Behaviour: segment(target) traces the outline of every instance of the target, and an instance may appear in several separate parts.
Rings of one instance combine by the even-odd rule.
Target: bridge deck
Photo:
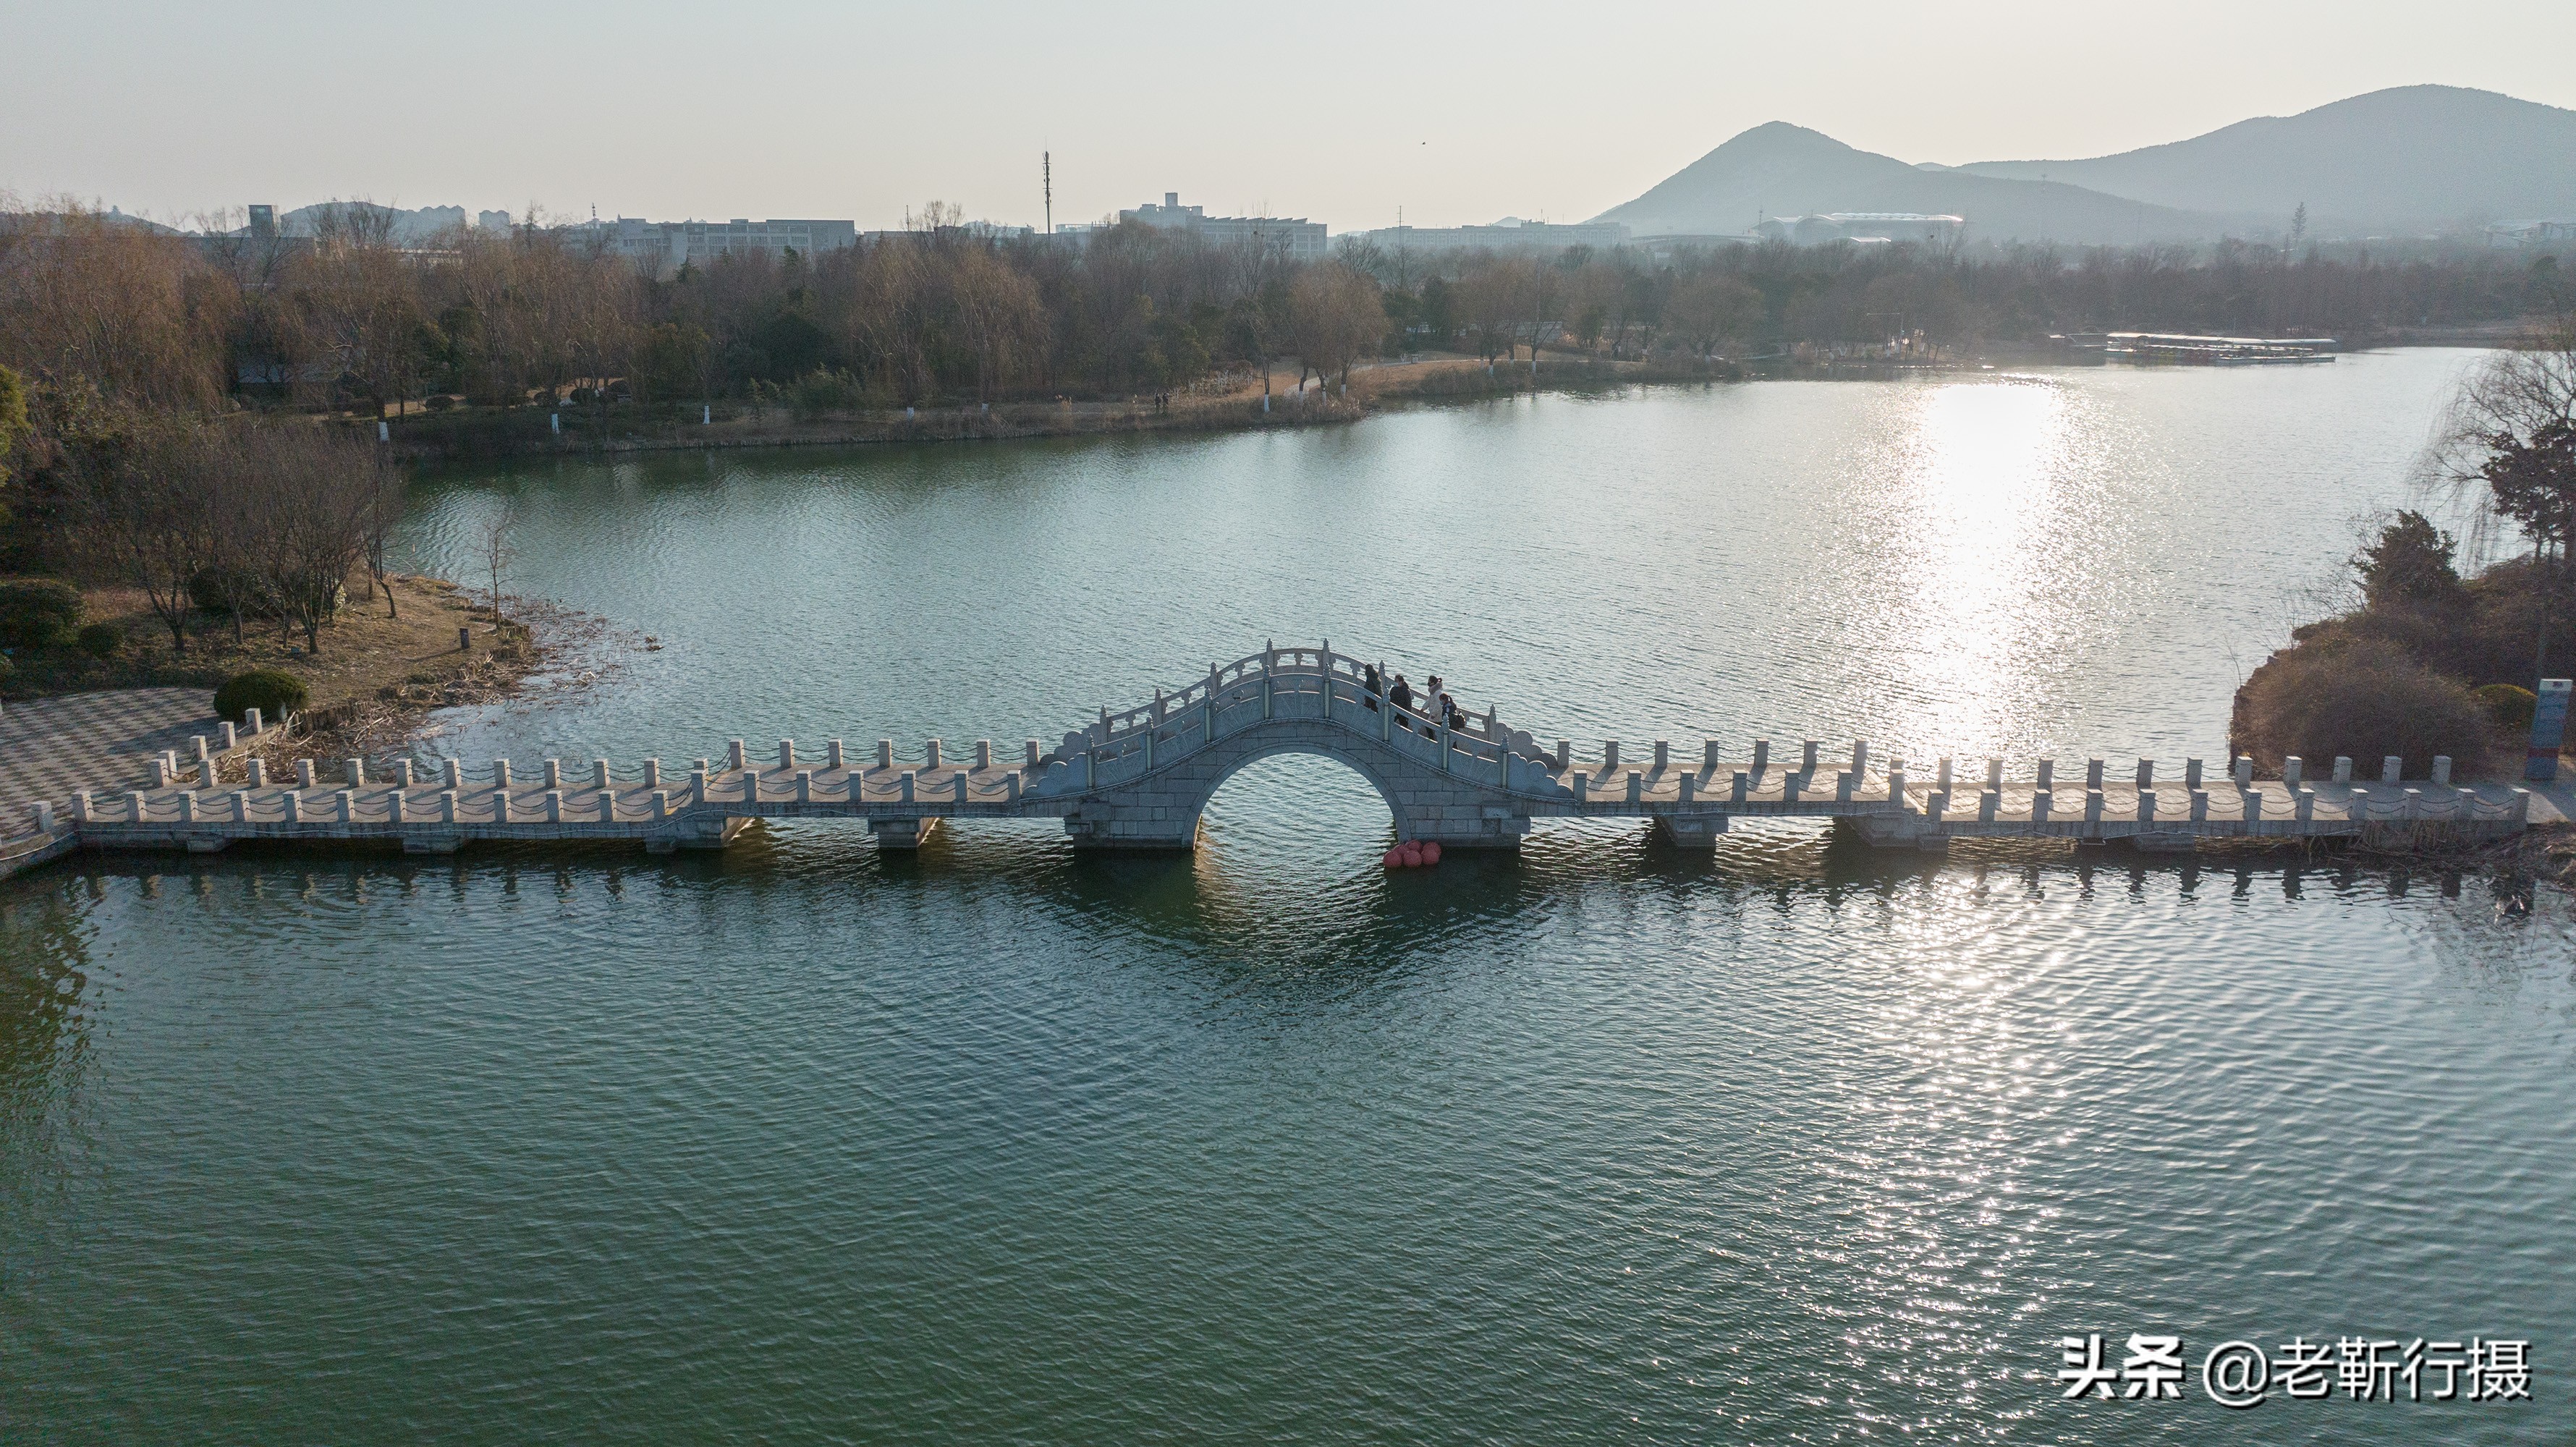
[[[1283,749],[1336,755],[1368,775],[1411,834],[1466,846],[1510,846],[1539,817],[1645,817],[1674,842],[1706,846],[1736,818],[1848,819],[1871,844],[1935,848],[1957,837],[2045,837],[2184,850],[2209,837],[2310,838],[2427,829],[2474,838],[2517,831],[2529,821],[2529,792],[2503,783],[2202,780],[2196,761],[2181,780],[2109,782],[2099,761],[2075,778],[2001,780],[1998,765],[1917,778],[1855,744],[1848,769],[1819,768],[1819,745],[1805,742],[1793,770],[1779,767],[1766,742],[1742,765],[1721,764],[1716,741],[1684,754],[1655,743],[1650,763],[1622,765],[1612,744],[1597,762],[1576,762],[1562,740],[1549,752],[1490,713],[1449,725],[1382,706],[1359,661],[1322,649],[1266,649],[1139,708],[1100,717],[1047,752],[1033,739],[1007,763],[981,742],[962,760],[929,743],[919,764],[899,764],[888,740],[862,759],[833,742],[819,759],[783,740],[770,767],[733,742],[723,763],[665,778],[657,761],[618,770],[601,760],[579,769],[548,760],[539,778],[516,777],[508,764],[440,763],[436,780],[421,779],[407,760],[373,770],[358,760],[301,763],[296,784],[270,782],[253,762],[241,782],[212,783],[223,764],[203,751],[186,774],[165,754],[150,786],[75,795],[68,820],[38,805],[36,854],[73,846],[220,849],[237,840],[375,840],[440,853],[474,840],[621,840],[659,849],[719,847],[752,818],[860,818],[889,846],[916,844],[941,819],[1061,817],[1077,843],[1105,847],[1188,847],[1207,794],[1244,761]]]
[[[191,788],[179,785],[89,796],[73,821],[86,842],[103,847],[219,847],[243,839],[397,839],[416,849],[444,850],[468,840],[615,839],[678,847],[712,840],[717,821],[756,818],[839,818],[896,823],[933,819],[1062,817],[1079,809],[1080,795],[1042,796],[1030,791],[1026,769],[945,765],[935,768],[750,768],[709,772],[701,785],[654,788],[633,780],[499,783]],[[2098,791],[2039,790],[2031,780],[1948,790],[1908,781],[1892,796],[1888,776],[1872,770],[1845,795],[1835,782],[1816,789],[1801,775],[1770,769],[1756,783],[1749,768],[1591,771],[1577,765],[1546,776],[1580,795],[1569,799],[1496,792],[1525,817],[1654,818],[1687,834],[1724,828],[1734,818],[1849,818],[1921,840],[2012,836],[2110,840],[2146,835],[2171,845],[2194,837],[2339,837],[2377,826],[2444,823],[2483,833],[2521,828],[2530,797],[2520,788],[2494,783],[2455,787],[2427,782],[2293,785],[2270,779],[2241,789],[2230,779],[2202,789],[2108,784]],[[1731,788],[1739,772],[1748,786],[1739,800]]]

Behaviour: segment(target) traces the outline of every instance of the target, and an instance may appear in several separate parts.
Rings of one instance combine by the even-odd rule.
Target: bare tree
[[[2520,531],[2532,543],[2532,581],[2540,595],[2534,676],[2546,672],[2548,633],[2562,595],[2569,592],[2576,573],[2576,312],[2567,312],[2531,331],[2513,348],[2493,355],[2463,381],[2421,466],[2427,481],[2470,509],[2469,550],[2473,556],[2489,556],[2508,528]]]
[[[232,429],[231,448],[241,479],[242,505],[254,520],[257,553],[251,562],[281,618],[302,630],[307,651],[318,655],[321,629],[333,621],[346,598],[348,580],[363,564],[379,499],[370,474],[379,463],[372,443],[315,426],[270,424]]]
[[[169,631],[175,654],[187,655],[191,581],[220,558],[223,470],[211,434],[187,424],[111,408],[90,392],[54,399],[58,411],[49,421],[66,454],[67,473],[77,492],[81,542],[93,565],[143,591],[150,609]]]
[[[1706,272],[1676,285],[1664,310],[1668,330],[1707,365],[1720,347],[1748,334],[1762,319],[1762,296],[1748,284],[1732,276]]]
[[[504,513],[489,520],[480,528],[480,551],[488,572],[490,608],[496,631],[503,619],[502,608],[501,579],[505,569],[517,556],[512,540],[515,523]]]
[[[1337,371],[1346,385],[1353,360],[1375,347],[1384,338],[1387,323],[1376,283],[1366,275],[1340,262],[1311,266],[1299,274],[1289,293],[1293,340],[1303,363],[1311,366],[1328,382]]]
[[[357,484],[362,490],[363,553],[372,586],[383,593],[390,618],[399,618],[398,605],[387,564],[387,551],[390,535],[400,520],[406,500],[407,481],[400,463],[382,447],[371,449],[366,467]]]

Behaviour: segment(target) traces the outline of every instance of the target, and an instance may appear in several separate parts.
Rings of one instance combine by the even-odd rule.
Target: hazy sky
[[[891,226],[906,207],[936,197],[997,221],[1040,220],[1039,152],[1054,152],[1057,221],[1086,220],[1174,189],[1215,211],[1306,215],[1345,229],[1488,221],[1505,214],[1576,220],[1628,199],[1743,128],[1781,118],[1914,162],[2082,156],[2177,139],[2256,114],[2284,114],[2382,86],[2439,81],[2576,108],[2576,5],[2564,0],[2116,5],[1838,0],[1830,4],[1284,4],[545,4],[545,0],[233,5],[0,0],[0,187],[27,199],[66,193],[166,218],[261,200],[287,207],[333,197],[654,218],[820,216]]]

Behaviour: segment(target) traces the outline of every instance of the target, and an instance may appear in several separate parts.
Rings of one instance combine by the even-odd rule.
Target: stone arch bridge
[[[1674,845],[1708,848],[1737,818],[1818,817],[1841,820],[1872,845],[1939,849],[1955,837],[2029,835],[2182,852],[2211,837],[2293,837],[2426,832],[2488,837],[2524,827],[2530,795],[2510,785],[2453,786],[2445,759],[2413,783],[2393,759],[2357,778],[2349,761],[2335,761],[2331,778],[2305,778],[2294,760],[2284,779],[2253,781],[2249,762],[2209,779],[2196,759],[2160,782],[2148,760],[2110,779],[2101,760],[2085,761],[2081,782],[2043,761],[2031,777],[2006,781],[2000,761],[1911,772],[1900,758],[1874,759],[1866,742],[1827,762],[1814,740],[1776,757],[1765,739],[1734,760],[1717,739],[1625,757],[1616,742],[1579,761],[1565,740],[1548,747],[1489,712],[1455,726],[1393,707],[1368,689],[1361,660],[1322,647],[1267,647],[1119,714],[1105,711],[1049,748],[1030,739],[1010,758],[981,740],[960,754],[930,740],[917,758],[899,759],[890,740],[853,755],[836,739],[818,753],[781,740],[772,759],[733,741],[725,758],[667,774],[654,759],[624,768],[549,760],[530,775],[510,765],[299,760],[293,778],[271,778],[257,759],[231,764],[202,738],[192,760],[166,755],[131,789],[79,793],[66,814],[37,806],[38,850],[12,847],[19,858],[83,847],[220,849],[237,840],[376,841],[439,854],[477,840],[626,840],[657,850],[722,847],[754,818],[860,818],[886,847],[910,848],[949,823],[988,818],[1058,817],[1076,848],[1190,849],[1208,798],[1246,763],[1288,752],[1330,757],[1367,779],[1387,803],[1399,835],[1469,849],[1513,849],[1539,817],[1639,817]]]

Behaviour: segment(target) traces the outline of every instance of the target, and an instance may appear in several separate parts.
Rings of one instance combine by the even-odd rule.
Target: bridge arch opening
[[[1405,819],[1391,789],[1372,771],[1347,756],[1306,746],[1259,751],[1233,764],[1210,789],[1201,811],[1202,841],[1229,855],[1346,858],[1356,851],[1375,852],[1402,831]]]

